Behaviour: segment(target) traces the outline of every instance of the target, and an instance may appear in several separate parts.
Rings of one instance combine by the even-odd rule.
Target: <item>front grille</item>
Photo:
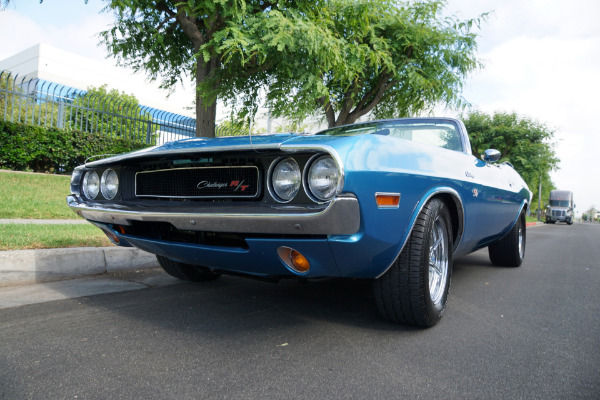
[[[552,216],[557,217],[565,216],[565,211],[563,210],[552,210]]]
[[[214,198],[256,198],[259,194],[259,177],[258,168],[254,166],[243,166],[239,167],[213,167],[179,168],[142,172],[136,174],[135,196],[139,197],[170,198],[203,198],[207,199]]]

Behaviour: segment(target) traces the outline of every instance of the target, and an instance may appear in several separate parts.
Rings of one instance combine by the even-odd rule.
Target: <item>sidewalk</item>
[[[0,219],[0,224],[39,224],[43,225],[48,224],[85,224],[90,223],[86,220],[82,219]]]
[[[0,286],[19,285],[64,280],[93,275],[160,267],[154,255],[135,248],[115,247],[91,247],[46,249],[38,250],[20,250],[0,251]],[[50,220],[0,219],[0,224],[87,224],[88,222],[82,219]]]

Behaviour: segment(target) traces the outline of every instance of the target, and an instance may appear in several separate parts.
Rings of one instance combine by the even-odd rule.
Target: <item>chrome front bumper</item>
[[[188,212],[184,212],[182,207],[152,207],[99,204],[86,204],[77,197],[70,194],[67,198],[68,205],[79,215],[88,220],[119,225],[131,225],[131,221],[162,222],[169,223],[181,230],[241,233],[275,234],[349,235],[358,232],[360,225],[360,214],[358,200],[352,195],[340,195],[324,208],[311,208],[283,205],[252,207],[237,205],[200,205],[192,210],[187,206]]]

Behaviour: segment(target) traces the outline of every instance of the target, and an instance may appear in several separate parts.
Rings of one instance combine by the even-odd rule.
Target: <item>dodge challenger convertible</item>
[[[118,246],[133,246],[156,255],[161,266],[169,275],[189,281],[209,281],[227,273],[274,280],[285,278],[309,279],[333,277],[371,279],[378,311],[385,320],[423,327],[435,325],[445,313],[451,279],[453,259],[487,246],[492,264],[516,268],[523,262],[526,239],[525,214],[531,199],[531,191],[509,163],[497,163],[501,156],[497,150],[486,150],[480,160],[472,155],[467,133],[462,121],[446,118],[417,118],[374,121],[332,128],[313,135],[285,134],[184,140],[87,163],[77,168],[72,175],[68,206],[104,231]]]

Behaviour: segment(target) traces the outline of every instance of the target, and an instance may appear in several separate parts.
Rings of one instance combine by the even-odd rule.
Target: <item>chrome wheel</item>
[[[434,198],[424,205],[418,216],[409,238],[400,254],[386,273],[374,281],[374,293],[378,309],[382,317],[387,320],[423,327],[430,327],[438,323],[445,313],[452,273],[453,242],[451,213],[445,202],[438,198]]]
[[[447,277],[448,279],[448,241],[446,224],[444,220],[438,216],[433,225],[430,235],[429,262],[429,292],[432,303],[439,305],[445,292]]]
[[[523,259],[524,257],[524,246],[523,229],[520,225],[519,227],[518,236],[518,249],[520,258]]]

